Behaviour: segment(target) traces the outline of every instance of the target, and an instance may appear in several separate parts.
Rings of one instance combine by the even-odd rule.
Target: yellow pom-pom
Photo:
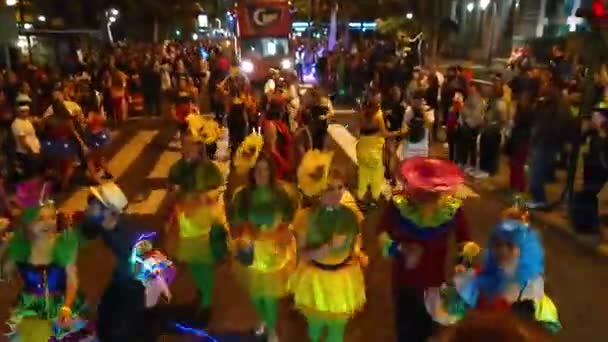
[[[252,133],[246,137],[237,150],[234,157],[233,163],[235,170],[237,174],[243,174],[249,171],[255,164],[258,158],[264,144],[264,140],[262,136],[256,133]]]
[[[466,258],[471,259],[477,256],[481,251],[481,247],[476,243],[471,241],[464,244],[461,255]]]

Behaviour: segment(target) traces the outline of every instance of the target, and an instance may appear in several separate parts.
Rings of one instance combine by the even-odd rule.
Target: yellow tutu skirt
[[[288,289],[293,294],[296,307],[305,314],[329,320],[338,319],[347,319],[363,308],[366,302],[365,283],[360,262],[355,260],[337,270],[324,270],[308,262],[301,263],[288,281]]]
[[[174,252],[176,261],[188,263],[194,262],[195,263],[212,263],[213,259],[209,239],[209,235],[202,235],[202,236],[191,238],[178,238],[175,254]]]
[[[246,287],[251,297],[280,298],[288,294],[287,283],[296,266],[296,243],[294,238],[286,246],[279,246],[276,242],[271,239],[263,239],[254,241],[254,260],[251,266],[245,266],[239,263],[235,263],[234,270],[236,277],[243,286]]]

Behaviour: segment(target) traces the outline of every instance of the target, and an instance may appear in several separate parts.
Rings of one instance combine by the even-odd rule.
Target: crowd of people
[[[15,96],[20,115],[11,130],[22,151],[17,159],[24,174],[42,179],[22,195],[12,233],[4,235],[2,276],[11,277],[17,270],[25,282],[10,318],[13,340],[38,342],[54,338],[97,338],[101,341],[151,341],[163,334],[192,332],[184,325],[204,327],[211,314],[215,265],[229,261],[235,277],[246,291],[260,319],[253,334],[269,341],[278,341],[279,299],[288,296],[307,321],[310,341],[343,341],[348,321],[374,298],[367,295],[365,270],[369,262],[361,232],[366,210],[377,206],[382,212],[375,241],[391,264],[396,334],[399,341],[424,341],[439,332],[438,340],[459,341],[455,336],[474,329],[470,318],[481,312],[503,312],[512,326],[536,326],[540,337],[561,330],[556,307],[544,291],[544,249],[536,231],[530,224],[527,208],[540,208],[546,201],[542,191],[559,152],[570,153],[561,134],[575,116],[577,83],[559,73],[525,68],[508,85],[499,75],[493,80],[488,102],[466,71],[451,67],[445,76],[433,70],[412,69],[411,75],[395,76],[399,63],[380,50],[368,76],[362,76],[359,135],[355,150],[358,167],[358,185],[354,196],[346,189],[347,177],[327,144],[329,126],[335,116],[328,86],[315,86],[303,94],[298,88],[298,73],[272,70],[261,97],[256,97],[247,79],[216,46],[207,62],[198,49],[172,45],[156,51],[116,50],[108,62],[110,102],[87,105],[69,91],[69,82],[54,90],[54,103],[40,116],[32,115],[32,97]],[[162,245],[154,247],[152,236],[135,236],[135,225],[125,213],[129,201],[115,182],[95,179],[81,216],[56,212],[36,164],[49,155],[67,170],[80,158],[90,167],[89,172],[111,178],[99,150],[108,140],[103,107],[119,125],[131,112],[128,99],[136,94],[128,82],[149,77],[157,81],[150,91],[142,90],[144,113],[154,113],[167,98],[183,157],[171,167],[168,180],[174,210],[162,232]],[[526,191],[525,165],[530,155],[530,189],[535,203],[518,203],[497,219],[483,252],[472,239],[463,211],[466,201],[465,175],[496,174],[502,139],[510,160],[512,186],[517,192]],[[78,284],[77,256],[80,246],[99,236],[117,258],[116,268],[98,306],[95,327],[87,324]],[[595,127],[586,167],[587,186],[578,200],[589,201],[604,160],[605,112],[599,109],[588,122]],[[187,317],[175,316],[170,304],[158,304],[160,297],[172,298],[171,285],[176,269],[189,273],[199,297]],[[231,167],[227,176],[216,160],[217,142],[228,131]],[[450,160],[431,158],[431,144],[444,133]],[[453,233],[458,243],[459,258],[449,274],[448,244]],[[37,118],[49,128],[47,136],[38,141]],[[378,206],[387,181],[392,182],[385,205]],[[201,115],[206,104],[200,98],[206,98],[216,118]],[[581,139],[578,131],[567,137]],[[455,329],[437,329],[457,324]]]

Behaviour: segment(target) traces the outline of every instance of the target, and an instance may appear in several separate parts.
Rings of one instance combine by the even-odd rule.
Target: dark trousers
[[[145,94],[144,97],[144,108],[145,114],[149,115],[153,115],[155,116],[160,114],[161,106],[161,95],[159,94],[155,95]]]
[[[491,175],[495,175],[498,172],[500,155],[501,133],[499,129],[495,127],[490,127],[481,134],[480,141],[480,160],[479,164],[481,170]]]
[[[527,160],[528,154],[528,141],[521,141],[519,142],[513,142],[512,151],[510,151],[509,159],[510,177],[510,188],[515,191],[522,192],[527,191],[527,184],[525,170],[525,165]]]
[[[477,138],[479,134],[479,130],[476,128],[471,128],[465,125],[462,125],[459,130],[457,141],[457,146],[456,150],[457,156],[457,163],[464,166],[469,165],[472,167],[476,167],[477,161]]]
[[[435,324],[426,309],[424,301],[424,294],[422,290],[409,287],[400,286],[394,289],[395,307],[395,322],[397,333],[397,342],[426,342],[428,338],[433,335],[435,328]]]
[[[312,130],[312,135],[313,149],[317,149],[322,150],[324,149],[324,145],[327,134],[327,129],[326,127],[320,128],[322,127],[319,127]]]
[[[457,162],[457,150],[456,152],[457,144],[457,138],[458,132],[456,128],[452,128],[454,129],[447,129],[446,132],[446,138],[448,146],[448,156],[449,160],[453,162]]]
[[[585,165],[583,173],[583,187],[582,191],[575,194],[570,210],[570,215],[576,230],[583,233],[596,233],[600,224],[599,213],[599,201],[597,197],[599,193],[608,179],[608,170],[605,169],[598,165]]]
[[[545,190],[544,188],[549,179],[552,170],[554,166],[556,152],[556,147],[548,145],[532,145],[530,150],[529,187],[530,192],[534,201],[543,203],[547,201]]]
[[[145,290],[143,286],[140,282],[133,280],[127,280],[118,282],[113,281],[103,294],[98,307],[98,313],[96,330],[100,342],[118,342],[123,341],[146,342],[155,341],[151,335],[153,329],[146,329],[145,324],[146,313],[145,304]]]

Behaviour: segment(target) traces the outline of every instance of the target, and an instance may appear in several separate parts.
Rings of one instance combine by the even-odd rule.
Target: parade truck
[[[291,50],[290,41],[290,36],[292,29],[292,15],[290,9],[290,2],[286,0],[239,0],[236,5],[237,52],[241,62],[241,71],[245,73],[253,83],[261,83],[269,76],[271,68],[282,70],[294,68],[294,54]]]

